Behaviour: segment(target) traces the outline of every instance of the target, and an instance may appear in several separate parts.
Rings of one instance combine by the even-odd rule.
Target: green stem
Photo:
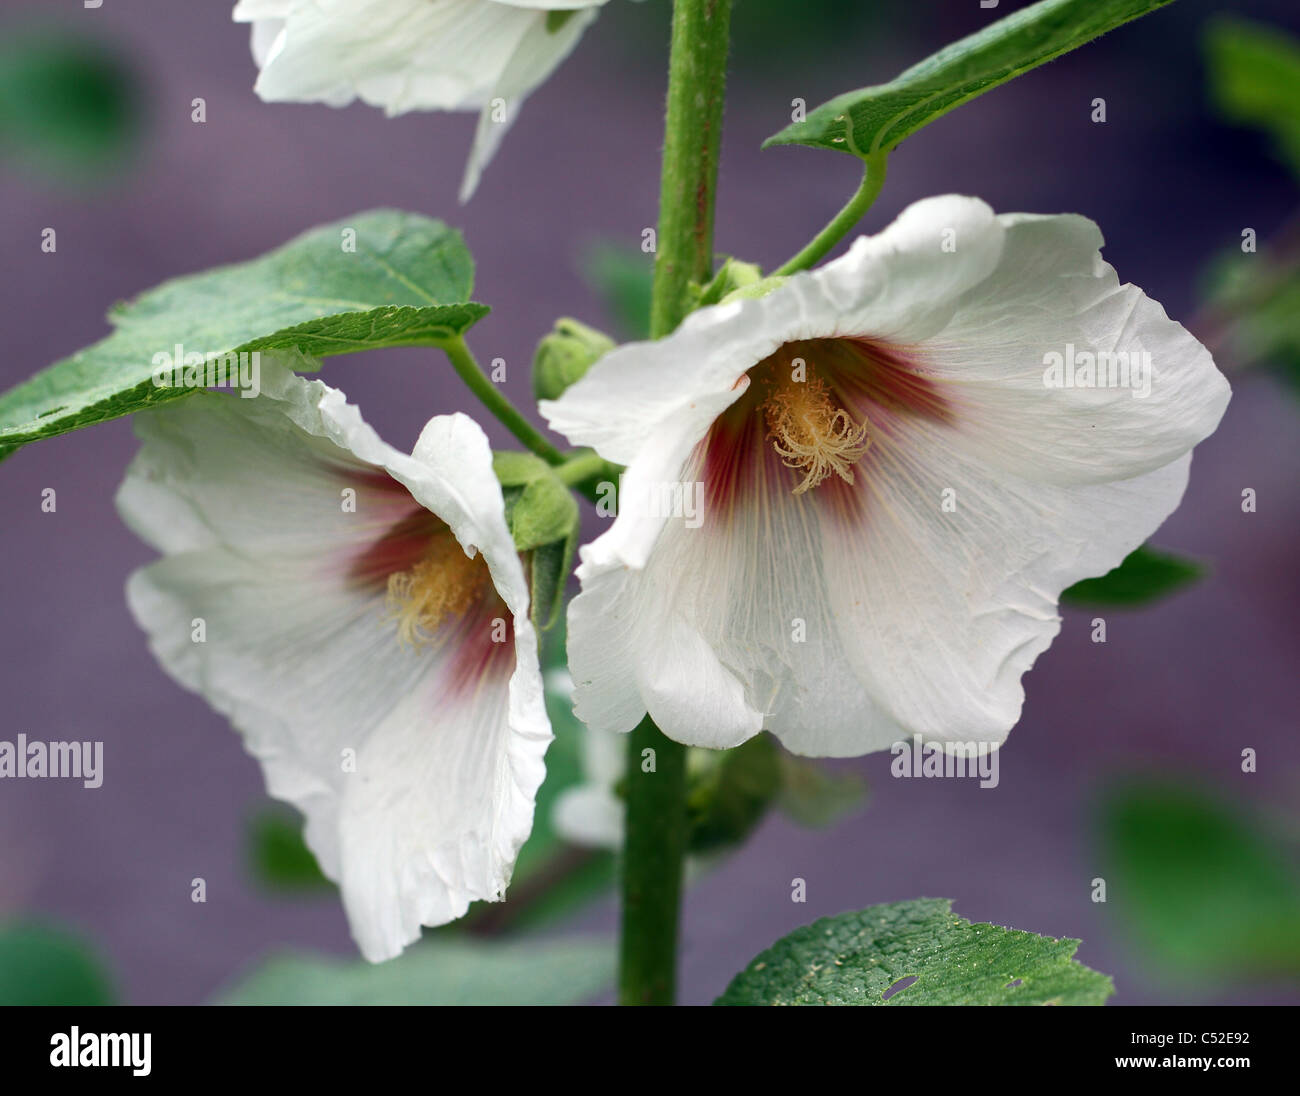
[[[655,274],[650,336],[660,338],[676,328],[690,308],[690,283],[707,284],[712,272],[714,211],[732,0],[675,0],[674,6]],[[678,925],[688,826],[686,807],[686,747],[667,739],[647,716],[630,736],[626,788],[626,829],[622,867],[622,914],[619,985],[619,1003],[630,1005],[672,1004],[675,998]]]
[[[673,1005],[675,998],[678,926],[684,862],[688,832],[686,809],[686,747],[665,738],[648,715],[630,735],[626,787],[627,800],[622,879],[622,916],[618,1002],[624,1005]]]
[[[462,337],[456,337],[440,344],[457,374],[471,391],[495,417],[505,425],[515,437],[531,451],[553,465],[565,463],[565,456],[543,436],[509,400],[483,371]]]
[[[712,275],[714,214],[732,0],[674,0],[666,125],[661,177],[660,207],[650,335],[656,339],[673,331],[689,311],[691,283],[706,284]]]
[[[857,224],[878,196],[886,178],[887,153],[877,152],[867,157],[862,181],[856,193],[839,213],[803,250],[772,272],[772,276],[783,276],[807,269],[820,260]]]

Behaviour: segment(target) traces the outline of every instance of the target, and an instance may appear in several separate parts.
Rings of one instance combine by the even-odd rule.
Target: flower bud
[[[533,362],[533,389],[537,399],[557,399],[567,388],[585,375],[590,366],[617,344],[602,332],[570,318],[562,318],[556,321],[555,328],[540,341]]]

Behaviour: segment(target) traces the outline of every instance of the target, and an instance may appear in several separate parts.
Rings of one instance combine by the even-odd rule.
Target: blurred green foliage
[[[8,25],[0,36],[0,161],[67,182],[97,181],[104,173],[120,169],[128,160],[142,128],[142,97],[132,69],[116,52],[96,41],[53,28]]]
[[[1138,548],[1107,574],[1077,583],[1062,592],[1062,603],[1075,606],[1133,608],[1150,603],[1190,585],[1204,574],[1205,568],[1196,562],[1144,546]]]
[[[783,752],[780,757],[781,783],[775,804],[782,814],[797,824],[809,828],[819,828],[831,826],[865,806],[868,790],[866,781],[857,773],[828,768],[825,764],[812,761]]]
[[[106,1005],[115,1003],[116,995],[104,964],[93,948],[78,935],[47,923],[32,921],[18,921],[0,925],[0,1006],[23,1005]]]
[[[403,1005],[563,1005],[579,1003],[596,996],[613,982],[615,962],[613,944],[604,940],[575,940],[502,944],[443,939],[419,943],[397,958],[381,964],[302,954],[287,954],[271,958],[219,996],[215,1003],[231,1005],[335,1005],[358,1006]]]
[[[739,844],[749,835],[763,818],[779,791],[781,782],[780,750],[775,740],[761,733],[729,751],[693,750],[688,754],[688,784],[687,809],[690,820],[689,850],[695,853],[712,852]]]
[[[626,340],[643,340],[648,338],[650,327],[651,294],[653,281],[653,256],[609,241],[597,241],[590,246],[583,257],[581,267],[584,280],[597,296],[611,318],[618,336]]]
[[[1101,802],[1099,814],[1100,849],[1108,899],[1148,959],[1172,974],[1199,980],[1230,981],[1280,977],[1300,980],[1300,882],[1293,850],[1275,836],[1261,818],[1196,785],[1165,779],[1132,779],[1109,789]]]
[[[1261,129],[1270,135],[1279,154],[1300,178],[1300,41],[1278,30],[1238,18],[1224,18],[1210,22],[1205,39],[1211,101],[1222,117],[1231,122]]]
[[[254,880],[267,891],[282,893],[312,893],[332,889],[334,885],[322,872],[303,838],[301,816],[278,803],[260,809],[249,821],[247,831],[247,863]]]
[[[1201,334],[1239,368],[1263,364],[1300,393],[1300,214],[1294,214],[1289,223],[1267,240],[1256,239],[1253,227],[1244,230],[1242,244],[1221,254],[1207,269],[1203,288],[1207,303]],[[1300,183],[1300,39],[1263,25],[1233,18],[1211,21],[1204,40],[1211,104],[1226,121],[1263,130],[1295,180]]]

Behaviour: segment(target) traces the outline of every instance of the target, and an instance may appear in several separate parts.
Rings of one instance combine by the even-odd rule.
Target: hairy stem
[[[677,0],[674,4],[666,125],[661,177],[660,207],[650,337],[659,338],[675,329],[690,308],[690,283],[706,284],[712,275],[716,181],[721,134],[732,0]]]
[[[674,330],[690,309],[690,283],[705,284],[712,274],[714,211],[732,0],[675,0],[651,327],[651,336],[658,339]],[[619,1000],[624,1005],[672,1004],[675,998],[679,911],[688,831],[686,807],[686,747],[663,736],[648,715],[630,736],[626,788],[626,830],[623,860]]]

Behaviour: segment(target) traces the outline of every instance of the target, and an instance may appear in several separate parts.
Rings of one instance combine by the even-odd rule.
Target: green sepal
[[[749,284],[739,286],[727,293],[719,303],[725,304],[736,300],[759,299],[782,287],[788,280],[787,276],[774,275]]]
[[[755,264],[728,257],[710,283],[699,289],[696,307],[705,307],[720,303],[731,294],[740,289],[754,285],[763,279],[761,268]]]
[[[494,453],[494,470],[502,486],[506,519],[517,549],[523,554],[530,573],[530,613],[536,627],[540,630],[550,629],[559,616],[571,561],[576,549],[580,526],[579,507],[570,490],[545,461],[531,453],[507,451]]]
[[[562,609],[566,585],[577,543],[577,525],[569,537],[536,547],[530,554],[531,582],[531,610],[535,626],[542,631],[552,628],[559,618]]]

